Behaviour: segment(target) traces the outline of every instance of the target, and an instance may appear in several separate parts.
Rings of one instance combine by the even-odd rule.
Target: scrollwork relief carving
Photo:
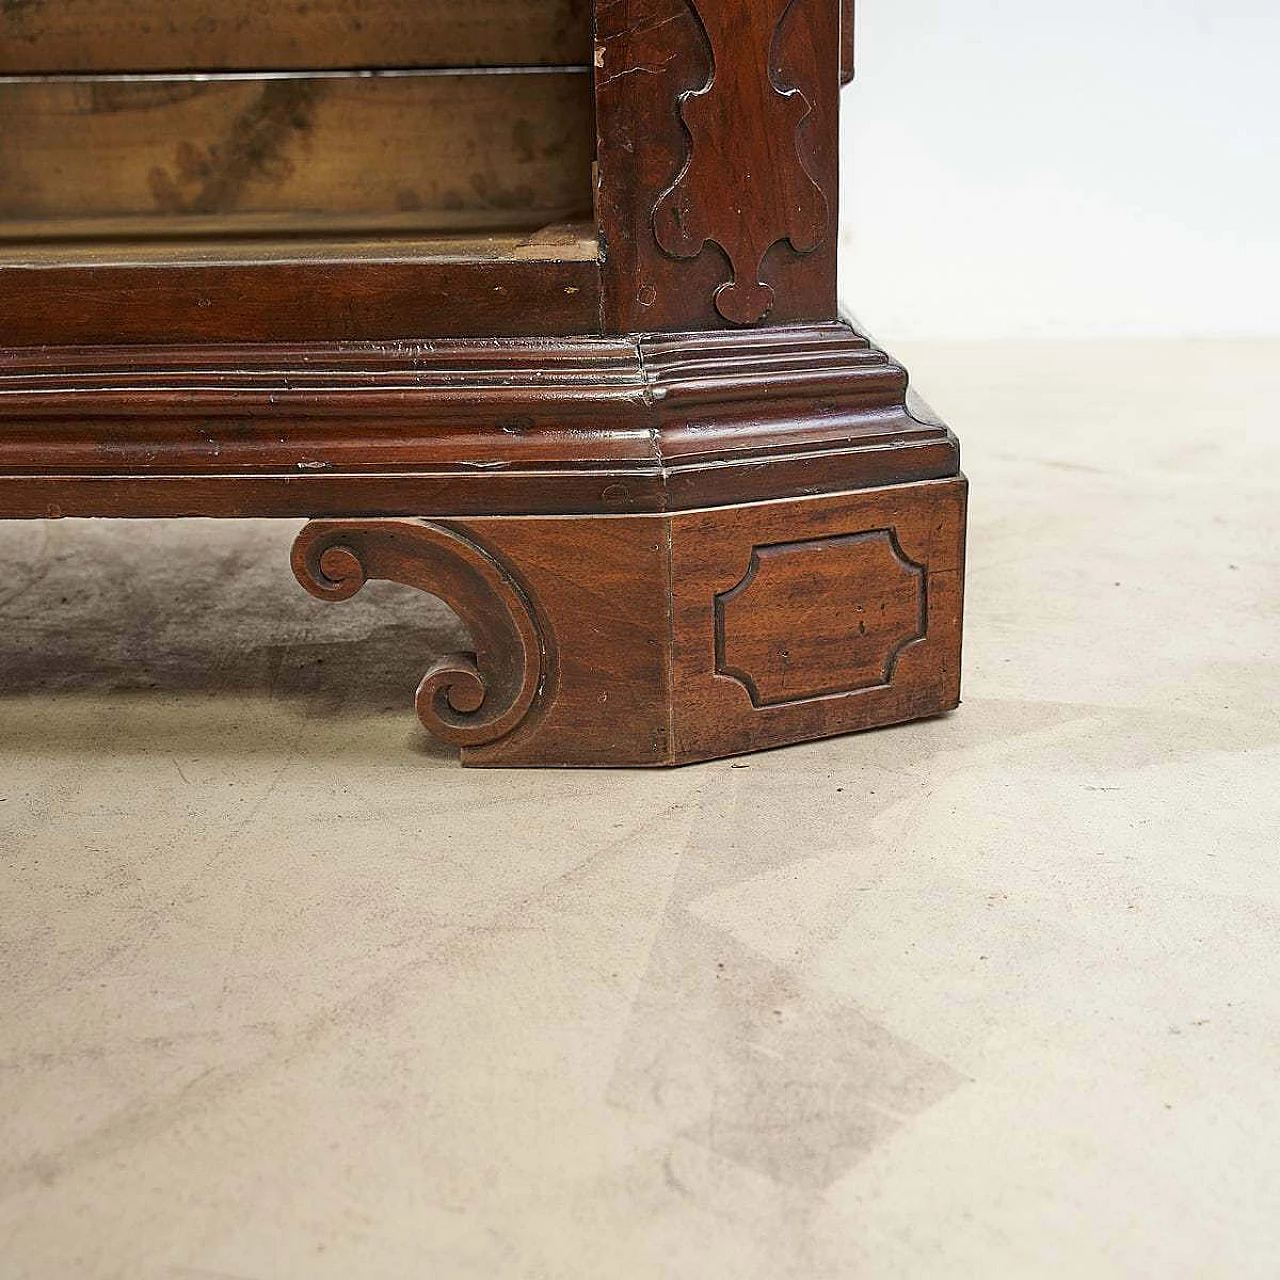
[[[830,214],[826,197],[806,167],[797,141],[812,106],[800,88],[780,85],[775,72],[777,38],[796,0],[686,0],[703,30],[711,50],[712,72],[704,87],[680,97],[680,112],[689,136],[689,154],[682,172],[658,200],[653,216],[655,238],[665,253],[674,258],[696,258],[711,240],[726,253],[733,275],[715,291],[715,306],[722,317],[735,324],[750,325],[767,316],[774,303],[774,289],[760,278],[763,260],[771,247],[784,239],[798,255],[810,253],[826,239]]]
[[[293,546],[292,565],[301,586],[320,599],[337,602],[352,597],[371,579],[389,580],[433,594],[452,607],[469,630],[475,647],[474,652],[445,655],[428,670],[417,691],[416,708],[420,720],[430,732],[451,743],[472,747],[494,742],[511,732],[524,719],[541,693],[545,645],[533,608],[507,569],[457,528],[424,520],[392,518],[355,521],[317,520],[306,525]]]

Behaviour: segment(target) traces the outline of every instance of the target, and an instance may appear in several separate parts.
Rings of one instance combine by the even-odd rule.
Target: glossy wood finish
[[[372,246],[339,242],[317,247],[280,244],[273,254],[251,245],[226,245],[222,259],[188,247],[168,255],[96,248],[100,262],[79,261],[74,255],[28,252],[0,261],[0,345],[22,361],[26,349],[38,345],[114,348],[89,357],[101,361],[104,377],[124,362],[145,371],[152,352],[120,352],[117,344],[417,341],[446,336],[589,334],[599,329],[600,283],[597,261],[584,258],[577,245],[532,245],[523,237],[388,241]],[[198,369],[202,355],[189,349],[177,354]],[[295,347],[295,357],[305,369],[312,357]],[[241,358],[252,369],[255,350],[246,348]]]
[[[662,511],[951,476],[959,468],[956,443],[946,428],[907,409],[905,372],[845,324],[736,334],[702,334],[619,339],[460,341],[370,346],[26,350],[0,358],[0,515],[342,515],[354,509],[371,513],[506,513]]]
[[[587,82],[564,73],[213,80],[184,104],[245,98],[209,129],[168,128],[159,149],[128,127],[101,183],[74,176],[21,213],[22,187],[8,188],[10,243],[0,245],[0,516],[311,516],[293,551],[295,576],[321,600],[348,600],[375,577],[441,596],[466,622],[475,652],[441,659],[417,691],[419,718],[476,764],[676,764],[940,713],[958,702],[965,493],[955,437],[908,396],[906,374],[835,311],[838,83],[853,70],[850,0],[599,0],[594,55],[595,195],[590,223],[497,233],[492,219],[550,214],[555,183],[528,179],[572,155],[581,173],[588,148],[557,142],[558,107],[525,131],[524,88]],[[291,162],[278,172],[250,126],[239,168],[224,144],[276,89],[315,83],[354,104],[326,130],[289,124],[276,140]],[[440,58],[467,47],[466,16],[490,14],[487,49],[547,50],[547,27],[578,12],[565,0],[528,0],[530,47],[500,26],[501,0],[468,0]],[[319,0],[312,28],[290,3],[275,31],[313,71],[335,54],[355,0]],[[151,0],[105,0],[85,35],[89,71],[114,65],[130,22],[155,22]],[[380,150],[370,112],[384,85],[450,86],[419,129],[415,107]],[[69,157],[84,139],[58,140],[43,109],[33,115],[49,141],[6,136],[0,159]],[[253,55],[226,40],[236,1],[214,14],[209,56],[225,68]],[[183,0],[148,57],[175,58],[199,5]],[[158,156],[181,155],[183,139],[193,147],[189,191]],[[369,0],[371,22],[410,20],[393,0]],[[302,138],[343,135],[354,170],[333,141],[314,156]],[[427,0],[414,12],[428,32],[447,7]],[[151,201],[118,199],[144,177]],[[67,94],[26,79],[4,88]],[[162,212],[166,230],[136,224]],[[268,40],[278,68],[295,65]],[[462,182],[477,199],[448,197]]]
[[[773,287],[759,279],[767,251],[784,240],[794,255],[807,256],[825,241],[832,225],[825,195],[806,167],[798,140],[814,109],[801,88],[783,84],[781,62],[775,62],[774,45],[794,0],[759,0],[738,8],[710,3],[696,9],[709,45],[713,73],[702,88],[681,97],[680,116],[689,137],[689,156],[682,173],[662,195],[653,211],[655,237],[661,250],[674,259],[696,259],[714,242],[728,259],[731,276],[717,287],[712,297],[718,314],[729,322],[747,326],[772,312],[777,298]],[[756,156],[736,155],[743,166],[740,182],[725,183],[723,147],[728,139],[778,138],[763,173]]]
[[[942,713],[958,704],[965,483],[955,480],[661,516],[319,522],[304,529],[295,558],[303,584],[317,594],[350,596],[365,576],[384,576],[437,593],[463,616],[496,612],[482,602],[498,583],[536,639],[508,645],[497,662],[482,634],[477,658],[451,658],[427,675],[417,703],[425,727],[462,744],[465,763],[492,765],[662,765],[679,764]],[[819,575],[837,544],[856,569],[841,581],[841,596],[812,598],[800,609],[749,601],[726,623],[718,605],[748,580],[761,554],[786,554]],[[770,669],[790,655],[824,654],[818,669],[760,699]],[[909,567],[913,631],[904,638],[899,627],[903,565]],[[483,585],[459,575],[477,560],[487,567]],[[747,670],[726,662],[726,627]],[[458,564],[445,566],[433,557],[447,539]],[[893,574],[878,571],[884,544],[892,545]],[[432,551],[416,561],[411,547],[426,540]],[[398,548],[378,559],[361,548]],[[514,690],[533,691],[526,704]]]
[[[841,70],[840,4],[835,0],[617,0],[597,7],[596,91],[599,187],[597,205],[605,251],[605,324],[614,331],[698,328],[829,319],[835,315],[838,161],[837,97]]]

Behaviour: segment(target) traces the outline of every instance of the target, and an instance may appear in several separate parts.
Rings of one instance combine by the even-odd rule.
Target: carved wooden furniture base
[[[470,628],[475,652],[438,662],[417,693],[420,718],[477,764],[673,764],[935,714],[957,702],[965,490],[954,436],[907,398],[906,373],[843,321],[837,307],[839,88],[853,76],[854,0],[331,0],[287,14],[205,0],[97,0],[91,5],[0,5],[0,516],[275,516],[311,518],[294,551],[297,576],[322,599],[341,600],[379,576],[443,596]]]
[[[437,594],[456,609],[475,638],[475,653],[442,658],[425,676],[417,694],[417,713],[428,730],[461,747],[464,763],[491,765],[673,765],[939,714],[958,704],[965,482],[955,478],[844,494],[707,509],[668,515],[325,520],[308,523],[294,546],[294,571],[307,589],[324,600],[346,600],[370,578],[387,579]]]
[[[299,581],[321,599],[343,600],[377,577],[439,595],[460,614],[475,652],[443,659],[426,674],[416,700],[421,720],[476,765],[662,765],[698,760],[938,714],[958,704],[965,495],[955,440],[942,424],[908,407],[904,371],[845,323],[613,338],[446,340],[418,344],[122,348],[23,348],[0,354],[0,516],[309,516],[292,556]]]

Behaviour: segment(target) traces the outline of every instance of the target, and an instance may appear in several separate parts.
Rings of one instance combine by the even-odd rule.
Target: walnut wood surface
[[[673,518],[672,568],[674,651],[672,677],[677,759],[700,759],[933,715],[958,705],[967,483],[958,476],[952,480],[727,510],[694,512]],[[717,627],[717,602],[745,581],[753,559],[770,547],[793,558],[788,573],[809,578],[808,591],[778,592],[743,607]],[[834,546],[841,546],[847,563],[837,576],[826,562]],[[735,641],[740,667],[730,668],[723,641]],[[887,541],[893,551],[887,563],[882,550]],[[869,673],[879,664],[880,679]]]
[[[806,168],[798,139],[814,108],[802,90],[779,81],[773,43],[795,0],[756,0],[735,6],[694,0],[694,8],[710,47],[713,72],[703,88],[681,97],[680,114],[689,136],[689,156],[683,171],[657,202],[653,212],[655,238],[663,251],[674,258],[697,258],[714,241],[728,259],[732,277],[718,286],[712,296],[718,314],[733,323],[748,326],[773,310],[776,291],[759,278],[766,252],[783,239],[796,254],[807,255],[821,244],[832,227],[826,197]],[[742,156],[743,169],[726,182],[722,147],[729,138],[774,139],[768,155]]]
[[[597,7],[598,212],[605,251],[605,323],[613,331],[720,327],[764,321],[779,323],[834,318],[838,144],[837,97],[841,68],[840,5],[834,0],[617,0]],[[750,290],[730,302],[723,291],[740,274],[751,275]]]
[[[279,259],[230,256],[227,261],[110,262],[99,265],[60,265],[56,256],[43,263],[0,267],[0,345],[19,350],[41,343],[88,348],[112,344],[116,354],[98,358],[145,368],[149,354],[115,347],[120,343],[304,343],[422,341],[445,336],[590,334],[599,328],[599,273],[597,263],[574,257],[500,258],[399,250],[390,243],[378,254],[316,256],[297,250]],[[240,357],[251,368],[255,353],[247,347]],[[201,356],[189,350],[188,359],[197,366]]]
[[[516,585],[536,621],[541,644],[513,643],[504,667],[473,615],[471,625],[486,668],[506,671],[507,688],[539,688],[508,732],[464,745],[463,760],[469,764],[634,765],[678,764],[941,713],[958,704],[965,483],[955,480],[670,515],[451,520],[440,524],[467,558],[479,550],[501,579]],[[807,559],[821,578],[832,545],[853,562],[854,573],[830,577],[839,594],[785,592],[741,607],[733,624],[746,670],[726,669],[723,627],[717,604],[741,582],[753,560],[772,549],[790,558],[798,575]],[[415,570],[413,545],[405,540],[388,575],[439,594],[465,617],[476,614],[473,588],[448,576],[427,550]],[[309,526],[300,537],[303,549],[368,541],[385,544],[412,532],[413,521],[374,520]],[[753,698],[751,688],[769,688],[769,671],[804,653],[824,655],[817,665],[797,663],[795,686],[775,686],[769,699]],[[910,631],[900,634],[904,565],[910,565]],[[882,575],[877,562],[889,544],[896,571]],[[333,572],[353,572],[358,555],[343,561]],[[866,627],[864,620],[892,616],[893,622]],[[314,589],[314,569],[300,576]]]
[[[474,652],[446,655],[433,664],[418,688],[415,702],[421,723],[438,737],[461,746],[478,746],[501,739],[522,721],[538,697],[546,693],[542,667],[545,641],[527,597],[505,568],[457,528],[421,520],[323,521],[310,523],[295,541],[291,557],[296,578],[308,591],[327,602],[350,599],[371,579],[385,579],[447,598],[473,637]]]
[[[0,81],[0,239],[183,236],[215,229],[240,235],[285,229],[293,235],[382,225],[392,215],[407,229],[468,226],[538,227],[590,208],[593,119],[590,78],[583,73],[547,73],[189,79]]]
[[[589,0],[9,0],[0,7],[0,74],[287,68],[291,69],[586,64],[589,60],[591,16]]]
[[[8,67],[140,70],[191,55],[195,16],[207,24],[209,65],[312,74],[97,79],[0,79],[0,305],[0,516],[312,516],[293,554],[298,580],[324,600],[349,599],[372,577],[442,596],[468,625],[475,651],[442,659],[418,689],[419,717],[477,764],[676,764],[941,713],[958,702],[966,488],[953,435],[908,399],[905,372],[836,316],[837,86],[852,70],[852,0],[600,0],[596,5],[593,226],[494,236],[494,226],[557,221],[588,194],[589,78],[563,73],[320,76],[321,66],[413,66],[415,58],[537,61],[581,39],[580,7],[563,0],[520,5],[521,22],[503,21],[505,0],[365,4],[365,33],[351,32],[355,0],[260,6],[69,1],[2,5]]]
[[[609,339],[500,340],[257,348],[43,349],[0,353],[0,515],[291,514],[607,511],[666,510],[949,476],[959,469],[955,442],[944,426],[916,418],[906,407],[903,370],[846,325],[833,325],[749,332]]]
[[[203,220],[192,218],[195,234],[190,238],[128,239],[113,226],[109,240],[60,240],[55,244],[27,241],[0,241],[0,266],[48,267],[53,266],[102,267],[169,265],[214,265],[316,261],[398,260],[424,263],[533,261],[547,263],[570,261],[593,263],[599,259],[595,225],[578,219],[553,223],[532,231],[508,228],[483,229],[462,226],[416,235],[401,215],[388,215],[356,235],[354,227],[331,235],[290,238],[292,223],[288,217],[270,223],[267,233],[249,237],[217,234],[228,225],[225,216]],[[362,224],[374,221],[364,215]]]
[[[856,48],[856,23],[855,0],[842,0],[841,15],[841,85],[851,83],[855,74]]]
[[[927,600],[924,568],[903,552],[895,529],[887,528],[848,534],[756,545],[741,581],[716,597],[717,672],[737,679],[748,692],[755,707],[771,706],[890,684],[901,652],[926,634]],[[774,629],[776,618],[789,619],[786,635]]]
[[[572,201],[585,202],[587,98],[571,86],[587,78],[556,74],[318,80],[225,81],[11,82],[4,89],[0,196],[12,238],[39,239],[147,234],[292,234],[300,259],[308,253],[303,231],[386,229],[398,218],[456,229],[560,217]],[[596,6],[595,98],[596,208],[600,242],[599,327],[615,334],[835,319],[837,92],[843,59],[841,3],[832,0],[614,0]],[[184,311],[174,280],[115,276],[101,298],[86,275],[30,281],[6,295],[0,261],[0,320],[48,285],[53,302],[0,339],[19,344],[48,325],[50,342],[91,342],[128,288],[147,310],[127,321],[129,341],[222,339],[309,341],[334,332],[343,293],[357,297],[348,338],[445,334],[450,325],[423,317],[427,309],[458,315],[461,333],[534,331],[456,276],[422,265],[431,307],[406,307],[406,272],[389,271],[381,299],[372,278],[259,267],[235,259],[214,275],[191,274],[191,284],[221,316],[210,324]],[[90,104],[76,129],[59,128],[53,111],[22,106],[33,94]],[[546,84],[563,84],[562,137],[521,96],[546,91]],[[584,332],[583,322],[559,324],[564,308],[550,308],[543,332]],[[92,322],[58,321],[83,296]],[[263,298],[279,302],[278,323],[263,323]],[[86,135],[102,129],[91,150],[112,163],[88,163]],[[244,326],[234,332],[242,272]],[[436,94],[429,112],[404,99]],[[548,275],[548,290],[583,287]],[[439,6],[426,5],[420,19],[428,25]]]

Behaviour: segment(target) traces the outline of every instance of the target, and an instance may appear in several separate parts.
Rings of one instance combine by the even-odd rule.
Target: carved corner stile
[[[684,168],[659,198],[653,212],[653,232],[662,251],[674,259],[695,259],[714,241],[726,256],[732,276],[714,290],[714,306],[721,317],[734,325],[751,325],[769,316],[775,302],[775,288],[761,278],[765,258],[772,247],[784,241],[797,256],[810,254],[828,238],[830,216],[827,198],[806,164],[801,143],[802,131],[814,108],[802,88],[780,83],[778,50],[781,34],[798,0],[686,0],[710,49],[711,73],[703,87],[680,95],[679,110],[688,138]]]
[[[546,643],[532,605],[508,569],[457,526],[418,519],[388,518],[359,520],[314,520],[303,528],[292,547],[292,567],[299,582],[309,593],[327,602],[352,598],[370,580],[388,580],[435,595],[455,610],[471,634],[474,652],[445,655],[428,670],[417,691],[415,708],[424,727],[443,740],[464,747],[488,746],[509,734],[521,724],[542,694],[546,676]]]

